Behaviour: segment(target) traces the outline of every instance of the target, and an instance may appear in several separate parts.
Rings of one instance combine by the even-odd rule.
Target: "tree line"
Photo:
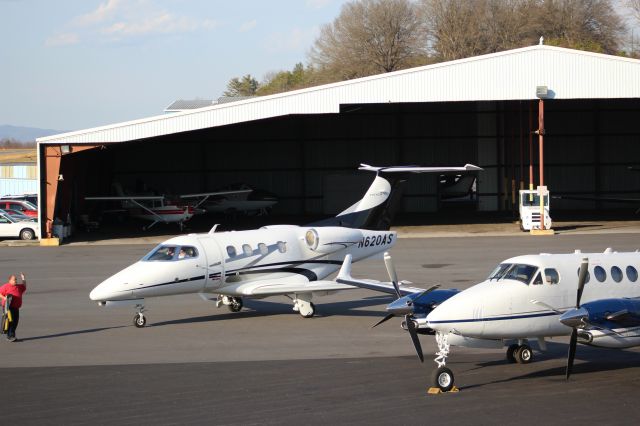
[[[640,57],[640,42],[634,43],[625,24],[625,18],[640,24],[640,0],[626,0],[622,3],[610,0],[354,0],[344,4],[338,17],[331,23],[323,25],[307,56],[307,64],[297,63],[292,69],[270,73],[260,82],[250,74],[229,80],[224,96],[261,96],[414,67],[537,44],[540,37],[544,37],[544,44],[616,55]],[[616,4],[625,6],[630,16],[622,17],[620,7],[616,8]]]

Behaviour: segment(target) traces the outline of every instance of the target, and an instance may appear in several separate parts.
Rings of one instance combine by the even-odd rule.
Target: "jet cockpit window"
[[[531,281],[538,269],[537,267],[529,265],[523,264],[514,264],[507,272],[504,276],[504,279],[508,279],[517,280],[522,282],[528,285]]]
[[[557,270],[552,268],[547,268],[544,270],[545,278],[546,282],[550,284],[558,284],[560,279]]]
[[[618,283],[622,281],[623,277],[622,270],[617,266],[613,266],[610,271],[612,279],[616,282]]]
[[[626,271],[627,278],[632,282],[636,282],[638,278],[638,273],[635,267],[631,266],[627,266]]]
[[[606,280],[607,274],[606,276],[606,271],[600,266],[596,266],[594,269],[594,274],[596,278],[599,282],[603,282]]]
[[[175,246],[170,246],[160,245],[153,250],[146,256],[142,259],[145,261],[168,261],[173,260],[176,255],[176,251],[177,247]]]
[[[543,284],[542,276],[541,273],[538,273],[532,283],[534,285],[539,285]]]
[[[178,260],[196,258],[198,255],[197,250],[195,247],[189,246],[182,246],[179,251],[178,254]]]

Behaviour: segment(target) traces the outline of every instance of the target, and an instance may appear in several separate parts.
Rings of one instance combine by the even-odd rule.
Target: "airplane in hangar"
[[[126,211],[132,217],[152,222],[142,229],[146,231],[158,223],[177,223],[180,229],[183,230],[186,222],[190,220],[195,214],[201,214],[205,212],[201,207],[204,203],[216,200],[223,200],[228,197],[245,196],[253,190],[243,189],[180,195],[176,197],[168,197],[164,195],[126,195],[119,184],[114,185],[118,196],[98,196],[84,197],[89,201],[120,201],[123,209],[117,211]],[[178,198],[183,200],[196,198],[196,202],[174,201]]]
[[[89,298],[103,306],[136,305],[134,323],[138,328],[145,325],[144,298],[190,293],[196,293],[206,300],[215,293],[217,306],[225,305],[235,313],[243,307],[243,298],[263,298],[271,296],[287,296],[293,301],[293,309],[306,319],[316,314],[312,297],[326,295],[341,290],[348,290],[356,287],[323,279],[338,270],[345,256],[349,253],[355,262],[383,253],[396,243],[397,233],[389,230],[393,217],[399,205],[402,189],[411,173],[474,172],[482,169],[470,164],[461,167],[417,167],[411,166],[377,167],[362,164],[359,169],[376,173],[376,177],[363,198],[336,216],[306,226],[274,225],[246,231],[215,232],[215,225],[209,233],[184,235],[169,239],[156,247],[142,259],[105,280],[91,291]]]

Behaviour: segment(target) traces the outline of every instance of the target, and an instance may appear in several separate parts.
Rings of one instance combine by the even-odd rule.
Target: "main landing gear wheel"
[[[315,306],[311,301],[309,304],[309,309],[306,313],[302,314],[301,312],[301,314],[303,318],[310,318],[314,316],[315,312]]]
[[[514,353],[514,356],[517,363],[522,364],[526,364],[530,363],[533,357],[533,353],[531,347],[525,344],[520,346]]]
[[[433,384],[437,387],[443,392],[447,392],[451,391],[454,385],[454,377],[453,373],[449,368],[445,367],[438,367],[432,374],[432,378]]]
[[[133,323],[137,328],[141,328],[145,326],[146,324],[146,318],[142,313],[138,313],[134,315]]]
[[[243,302],[241,298],[233,298],[231,302],[232,303],[228,305],[229,310],[232,312],[238,312],[241,310],[243,306]]]
[[[517,361],[515,357],[515,352],[519,349],[519,345],[515,344],[513,344],[509,346],[507,350],[506,355],[507,360],[511,363],[516,363]]]

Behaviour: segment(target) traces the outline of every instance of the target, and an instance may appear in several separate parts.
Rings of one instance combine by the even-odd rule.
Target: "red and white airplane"
[[[250,190],[241,190],[225,191],[180,195],[176,197],[169,197],[162,195],[125,195],[120,185],[114,185],[118,194],[117,196],[105,196],[85,197],[85,200],[94,201],[120,201],[123,209],[133,217],[145,220],[152,221],[150,225],[143,227],[144,231],[159,223],[177,223],[182,231],[185,223],[189,220],[196,214],[201,214],[206,211],[203,209],[199,208],[204,202],[216,198],[223,198],[227,196],[241,194],[252,191]],[[196,202],[178,201],[173,201],[174,198],[185,199],[196,199]]]

